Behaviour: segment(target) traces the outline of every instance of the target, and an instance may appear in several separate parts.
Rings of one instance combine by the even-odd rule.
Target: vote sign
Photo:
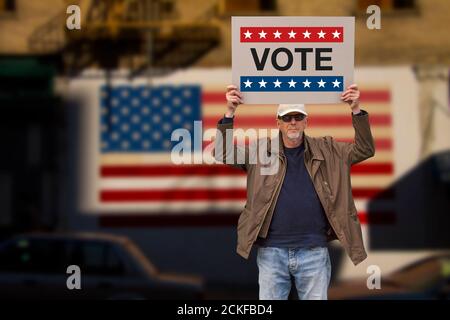
[[[341,102],[340,96],[347,86],[353,83],[354,57],[354,17],[232,17],[232,81],[244,95],[244,104],[309,103],[307,104],[336,103]]]

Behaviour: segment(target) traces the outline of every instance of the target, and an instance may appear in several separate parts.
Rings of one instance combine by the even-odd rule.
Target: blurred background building
[[[170,139],[170,131],[182,126],[192,132],[193,120],[203,120],[204,129],[213,128],[225,109],[224,89],[231,80],[231,16],[355,16],[355,77],[362,90],[362,104],[370,112],[377,151],[375,158],[352,171],[352,182],[369,258],[356,268],[336,245],[332,244],[333,283],[367,276],[368,265],[379,265],[384,275],[434,254],[449,253],[450,150],[449,68],[450,62],[450,39],[447,26],[450,2],[443,0],[346,0],[339,1],[238,0],[40,0],[0,0],[0,106],[2,110],[0,141],[3,155],[0,159],[0,239],[24,232],[100,232],[125,236],[134,241],[154,264],[163,270],[200,275],[207,283],[207,297],[257,297],[257,270],[253,255],[248,263],[235,253],[237,219],[245,198],[244,176],[217,165],[172,166],[168,155],[174,144]],[[348,114],[341,105],[311,106],[311,135],[331,134],[344,141],[352,138],[352,126],[328,121],[328,125],[314,123],[314,117]],[[238,112],[237,127],[271,127],[276,106],[244,106]],[[81,8],[81,30],[66,29],[67,7],[74,4]],[[371,3],[381,7],[381,29],[368,30],[366,9]]]

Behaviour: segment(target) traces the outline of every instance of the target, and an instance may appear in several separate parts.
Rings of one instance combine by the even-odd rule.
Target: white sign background
[[[341,103],[340,96],[344,88],[353,83],[354,61],[354,17],[232,17],[232,83],[242,90],[245,104],[306,103],[310,104]],[[240,42],[241,36],[241,27],[343,27],[343,42]],[[243,83],[246,79],[241,80],[241,76],[274,77],[301,77],[305,76],[314,77],[327,77],[342,76],[344,80],[340,91],[299,91],[247,92]],[[293,55],[293,63],[291,68],[285,71],[279,71],[274,68],[271,62],[272,51],[281,47],[289,49]],[[315,60],[316,48],[332,48],[332,52],[322,53],[322,57],[331,57],[331,61],[323,61],[322,66],[332,66],[332,70],[315,70],[316,58]],[[251,48],[255,48],[259,59],[261,59],[265,48],[271,48],[263,70],[257,70],[254,59],[251,52]],[[301,70],[301,56],[299,52],[294,52],[295,48],[313,48],[314,52],[306,53],[306,70]],[[288,57],[282,52],[277,57],[278,65],[285,66]],[[252,87],[261,86],[253,79]],[[259,34],[253,34],[253,36],[259,39]],[[269,82],[267,87],[275,85]],[[275,36],[267,34],[267,38]],[[297,86],[305,86],[301,82]]]

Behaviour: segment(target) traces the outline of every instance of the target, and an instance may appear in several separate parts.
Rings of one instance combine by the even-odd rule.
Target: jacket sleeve
[[[352,123],[355,131],[355,135],[354,142],[350,143],[342,142],[338,142],[333,140],[334,146],[350,165],[356,164],[369,158],[374,156],[375,152],[375,147],[373,137],[371,132],[369,120],[369,116],[367,112],[361,109],[361,113],[356,115],[352,115]]]
[[[233,122],[228,119],[224,122],[223,119],[217,124],[216,138],[215,139],[214,156],[217,161],[231,166],[237,168],[247,171],[249,162],[249,154],[247,146],[236,146],[233,141]]]

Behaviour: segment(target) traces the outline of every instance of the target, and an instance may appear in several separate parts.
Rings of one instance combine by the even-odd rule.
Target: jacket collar
[[[312,160],[319,160],[323,161],[324,159],[322,153],[320,152],[316,142],[314,139],[305,134],[304,133],[305,153],[305,157],[306,157]]]

